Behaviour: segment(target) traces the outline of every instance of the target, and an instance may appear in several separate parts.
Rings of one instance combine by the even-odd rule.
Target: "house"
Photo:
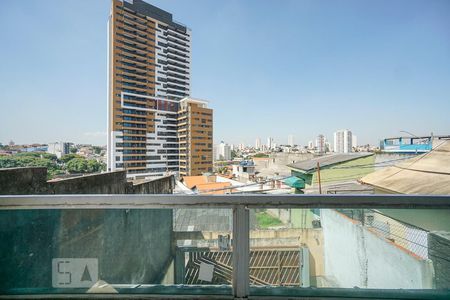
[[[320,170],[320,181],[322,186],[327,185],[334,184],[338,182],[345,182],[354,181],[367,174],[371,173],[374,169],[375,156],[371,153],[341,153],[339,154],[333,154],[314,158],[287,165],[287,166],[291,171],[291,175],[299,178],[305,181],[306,188],[317,187],[319,180],[319,174],[318,170]]]
[[[215,194],[225,194],[231,190],[231,183],[227,182],[217,182],[217,177],[214,175],[201,175],[197,176],[186,176],[182,177],[182,181],[185,186],[192,190],[197,192],[201,194],[206,194],[210,195]],[[226,188],[230,187],[230,189]]]

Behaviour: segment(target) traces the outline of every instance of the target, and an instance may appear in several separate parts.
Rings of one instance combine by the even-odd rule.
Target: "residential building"
[[[294,147],[294,135],[290,134],[289,136],[288,134],[288,145],[292,147]]]
[[[183,177],[183,184],[192,191],[193,191],[199,194],[211,195],[212,194],[226,194],[232,191],[232,187],[231,183],[227,182],[221,182],[217,181],[218,176],[212,175],[204,176],[206,175],[201,175],[197,176],[187,176]]]
[[[216,148],[216,152],[215,159],[218,160],[231,160],[231,147],[227,144],[222,141]]]
[[[47,152],[48,150],[48,145],[44,144],[32,144],[30,145],[22,145],[22,146],[17,148],[17,144],[15,147],[22,152]],[[67,148],[69,143],[65,143],[68,145],[63,145],[63,150]],[[66,154],[69,152],[65,153]]]
[[[268,137],[267,140],[267,147],[269,150],[273,148],[274,146],[274,139],[272,137]]]
[[[356,149],[358,145],[357,142],[357,136],[353,134],[352,135],[352,148],[355,149]]]
[[[57,158],[60,158],[65,155],[70,153],[70,143],[58,142],[54,142],[56,143],[48,143],[47,153],[53,154],[57,156]]]
[[[416,153],[416,154],[429,152],[437,145],[438,145],[444,140],[450,139],[450,135],[433,135],[429,136],[419,136],[399,137],[395,137],[387,138],[381,141],[380,142],[380,148],[382,152],[389,153]]]
[[[174,21],[171,14],[141,0],[127,1],[113,0],[108,25],[108,156],[107,163],[109,171],[126,170],[129,177],[163,176],[168,173],[179,174],[212,170],[212,111],[206,107],[206,102],[190,99],[191,29]],[[188,133],[194,134],[187,138]],[[183,98],[185,105],[181,103]]]
[[[346,130],[339,130],[334,133],[334,152],[339,153],[348,153],[352,152],[352,133],[350,130],[344,129]]]
[[[312,150],[313,148],[314,150],[314,146],[313,141],[309,141],[308,144],[308,149]]]
[[[255,149],[261,149],[261,139],[259,138],[257,138],[255,142]]]
[[[338,154],[334,154],[322,156],[286,165],[291,171],[291,175],[299,178],[305,181],[307,188],[318,188],[319,183],[318,165],[320,170],[320,182],[322,186],[331,185],[333,190],[337,184],[340,183],[354,182],[362,176],[370,173],[374,171],[375,156],[371,153],[361,153]],[[361,164],[367,166],[366,168],[360,169]]]
[[[239,164],[233,165],[233,174],[237,179],[241,181],[242,180],[247,181],[255,176],[255,167],[256,167],[253,161],[251,160],[246,160],[239,162]]]
[[[207,107],[207,101],[189,98],[184,98],[180,103],[180,109],[178,113],[178,120],[179,156],[179,174],[182,176],[196,176],[208,172],[212,172],[213,158],[212,152],[213,146],[213,110]]]
[[[316,139],[316,143],[315,141],[316,147],[316,152],[319,154],[324,154],[326,149],[325,150],[325,146],[326,140],[324,136],[325,135],[319,134]]]

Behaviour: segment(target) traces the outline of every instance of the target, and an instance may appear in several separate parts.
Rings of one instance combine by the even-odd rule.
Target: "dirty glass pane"
[[[280,209],[254,209],[257,221],[250,234],[250,282],[252,286],[276,286],[330,288],[407,289],[448,289],[450,285],[448,274],[450,267],[450,210],[446,209]],[[263,290],[253,289],[259,296]]]
[[[279,286],[300,287],[305,286],[305,281],[309,281],[309,275],[313,277],[317,275],[314,270],[305,278],[303,268],[309,267],[303,263],[305,252],[308,251],[307,245],[311,244],[310,248],[317,249],[316,242],[320,245],[322,236],[320,230],[310,228],[295,226],[291,220],[292,210],[288,209],[266,208],[268,209],[257,209],[251,210],[251,214],[254,215],[254,221],[251,228],[250,235],[250,284],[256,286]]]
[[[99,292],[106,293],[166,293],[174,295],[181,292],[180,288],[171,290],[167,285],[182,284],[229,284],[231,276],[231,210],[213,210],[135,209],[86,209],[44,210],[0,210],[0,294],[81,293]],[[214,293],[231,293],[231,288],[226,289],[216,289]],[[166,285],[164,289],[158,285]]]
[[[176,241],[176,248],[175,283],[178,284],[208,285],[213,284],[230,285],[232,281],[232,226],[233,222],[231,209],[200,209],[174,209],[174,233]]]

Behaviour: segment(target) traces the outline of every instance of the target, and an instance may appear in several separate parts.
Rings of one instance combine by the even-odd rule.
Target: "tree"
[[[66,165],[66,170],[70,173],[86,173],[87,171],[88,166],[87,162],[84,158],[78,157],[80,158],[76,157],[78,158],[74,158],[68,161]]]
[[[19,153],[13,156],[0,157],[0,168],[30,167],[43,167],[47,168],[48,172],[48,177],[49,179],[58,174],[62,173],[63,171],[57,163],[56,156],[48,153],[43,153],[35,152],[29,153],[25,152],[23,153]]]
[[[51,154],[46,152],[21,152],[14,155],[14,157],[18,158],[22,157],[27,158],[38,158],[47,159],[55,161],[57,160],[57,156],[55,154]]]
[[[93,173],[93,172],[97,172],[101,171],[102,167],[101,163],[93,159],[89,159],[91,160],[88,160],[88,172]]]
[[[72,159],[66,164],[66,168],[69,173],[93,173],[98,172],[104,169],[104,164],[101,163],[93,159],[87,160],[81,157],[77,157]]]
[[[98,155],[101,153],[102,149],[102,147],[97,146],[93,146],[94,153]]]
[[[60,161],[64,163],[68,163],[71,160],[75,158],[83,158],[82,156],[75,154],[71,154],[73,153],[69,154],[68,154],[61,157]]]

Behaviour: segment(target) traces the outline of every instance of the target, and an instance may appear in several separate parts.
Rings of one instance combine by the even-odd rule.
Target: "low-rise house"
[[[253,161],[251,160],[244,160],[240,162],[238,163],[240,164],[233,165],[233,170],[232,172],[235,177],[240,181],[247,181],[251,179],[255,176],[255,165]]]
[[[209,194],[207,195],[216,194],[225,194],[231,191],[231,183],[227,182],[218,182],[216,175],[201,175],[197,176],[186,176],[182,177],[182,181],[185,186],[192,190],[201,194]],[[230,189],[226,188],[230,187]]]
[[[299,178],[305,181],[306,188],[318,187],[319,179],[319,170],[320,172],[320,182],[322,186],[339,182],[344,182],[355,181],[361,177],[372,172],[373,171],[375,159],[373,153],[346,153],[344,154],[335,154],[318,157],[310,159],[287,165],[287,166],[291,171],[291,175]]]

